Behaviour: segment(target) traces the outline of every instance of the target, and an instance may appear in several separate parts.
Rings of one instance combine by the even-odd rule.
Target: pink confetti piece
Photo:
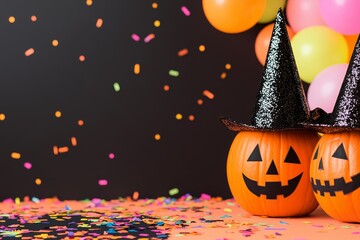
[[[115,158],[115,154],[114,153],[110,153],[109,156],[110,159],[114,159]]]
[[[155,38],[155,34],[151,33],[152,34],[147,35],[144,40],[145,43],[147,43],[154,39]]]
[[[32,164],[29,162],[25,162],[24,165],[25,168],[29,170],[30,169],[32,168]]]
[[[181,9],[184,14],[184,15],[188,16],[192,15],[191,14],[189,10],[186,6],[182,6]]]
[[[97,18],[96,26],[97,28],[101,28],[103,24],[103,21],[100,17],[98,20]]]
[[[140,39],[140,37],[136,34],[135,33],[131,35],[132,39],[135,41],[139,41]]]
[[[100,179],[98,182],[98,183],[100,186],[104,186],[108,185],[108,181],[105,179]]]

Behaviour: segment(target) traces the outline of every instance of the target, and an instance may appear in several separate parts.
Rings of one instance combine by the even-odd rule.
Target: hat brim
[[[339,126],[326,124],[311,124],[305,123],[307,124],[302,124],[304,127],[305,128],[309,129],[322,133],[326,134],[335,133],[346,131],[360,131],[360,128],[356,127],[343,126]]]

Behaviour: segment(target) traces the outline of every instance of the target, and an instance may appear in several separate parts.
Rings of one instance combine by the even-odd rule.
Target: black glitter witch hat
[[[236,122],[224,117],[220,118],[223,124],[229,129],[233,131],[272,131],[296,129],[302,129],[305,127],[300,123],[309,122],[310,116],[310,111],[306,100],[304,90],[298,72],[286,27],[285,17],[281,9],[279,9],[276,18],[268,51],[260,89],[257,98],[251,125],[244,124]]]
[[[359,35],[355,46],[352,55],[351,59],[335,104],[333,111],[329,116],[327,120],[323,123],[315,124],[317,123],[304,124],[305,127],[309,127],[320,132],[327,133],[332,133],[344,131],[355,130],[360,131],[360,35]]]

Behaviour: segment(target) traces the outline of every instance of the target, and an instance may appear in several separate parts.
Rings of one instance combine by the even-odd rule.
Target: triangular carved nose
[[[277,169],[273,160],[272,161],[268,170],[266,174],[269,175],[278,175],[278,173]]]
[[[319,162],[318,170],[324,170],[323,162],[322,157]]]

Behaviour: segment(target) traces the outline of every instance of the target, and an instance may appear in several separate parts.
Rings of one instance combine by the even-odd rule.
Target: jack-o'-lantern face
[[[298,216],[308,214],[316,208],[317,203],[313,195],[309,178],[309,170],[311,154],[319,138],[316,133],[307,131],[293,131],[267,132],[239,132],[233,142],[229,152],[227,166],[227,173],[229,185],[232,193],[234,197],[245,210],[255,215],[280,216]]]
[[[316,197],[324,211],[334,218],[340,220],[350,222],[360,222],[360,208],[358,204],[360,197],[360,150],[359,146],[360,140],[360,132],[352,131],[338,133],[328,134],[324,134],[315,148],[312,158],[310,170],[310,175],[312,187]]]

